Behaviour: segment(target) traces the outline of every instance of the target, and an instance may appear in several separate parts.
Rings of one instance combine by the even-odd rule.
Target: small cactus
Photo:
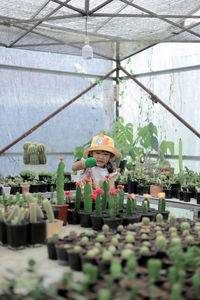
[[[97,216],[102,216],[102,194],[104,193],[103,189],[97,189],[96,192],[95,207],[95,211]]]
[[[76,197],[75,206],[75,210],[77,213],[80,209],[81,195],[81,191],[80,182],[76,182]]]
[[[113,259],[111,263],[110,270],[110,274],[111,272],[112,276],[114,279],[118,279],[122,277],[123,276],[121,263],[117,259]]]
[[[103,230],[104,234],[107,234],[109,231],[109,226],[106,224],[105,223],[102,227],[102,232]]]
[[[102,260],[108,262],[110,262],[112,258],[112,253],[110,251],[106,250],[104,250],[102,254]]]
[[[83,202],[84,200],[84,212],[88,214],[91,214],[92,212],[92,195],[91,186],[88,179],[86,177],[85,181],[84,188]]]
[[[147,214],[148,212],[148,207],[149,209],[148,203],[149,202],[145,200],[144,202],[143,200],[142,207],[142,212],[143,214]]]
[[[129,216],[127,217],[132,216],[132,201],[131,196],[128,195],[126,209],[126,215]]]
[[[174,215],[170,214],[169,217],[169,226],[171,227],[175,225],[176,221],[176,217]]]
[[[163,236],[158,236],[156,239],[156,245],[159,250],[162,250],[166,248],[167,242],[166,238]]]
[[[156,223],[158,224],[162,224],[163,222],[163,215],[159,213],[159,214],[156,215]]]
[[[54,214],[51,203],[50,202],[48,199],[44,199],[43,201],[43,205],[45,212],[46,212],[49,223],[53,223],[54,221]]]

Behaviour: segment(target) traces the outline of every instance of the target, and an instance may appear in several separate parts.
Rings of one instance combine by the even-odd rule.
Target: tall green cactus
[[[103,190],[101,189],[97,189],[96,192],[95,208],[95,209],[97,217],[98,216],[102,216],[102,200]]]
[[[60,161],[58,165],[57,172],[56,186],[57,200],[57,204],[59,205],[63,205],[64,203],[64,171],[65,165],[62,158],[60,158]]]
[[[132,199],[128,196],[127,200],[126,211],[126,215],[128,216],[132,216],[132,206],[131,208],[132,204]]]
[[[91,187],[89,181],[85,179],[84,192],[83,198],[84,202],[84,212],[90,214],[92,213],[92,196],[91,198],[92,194]]]
[[[118,196],[119,202],[119,210],[123,210],[124,204],[124,189],[122,187],[124,186],[120,185],[118,186],[119,190]]]
[[[107,206],[109,195],[109,179],[106,177],[103,182],[101,188],[102,186],[102,188],[104,192],[102,196],[102,210],[105,210]]]
[[[143,214],[147,214],[148,212],[148,203],[145,199],[145,201],[143,201],[142,206],[142,212]]]
[[[116,205],[116,193],[114,191],[110,191],[109,200],[109,215],[110,219],[114,220],[116,217],[117,212]]]
[[[28,152],[30,156],[30,164],[34,165],[38,165],[39,163],[38,153],[37,149],[37,145],[31,144],[28,149]]]
[[[80,209],[81,195],[81,189],[80,184],[78,181],[76,184],[76,199],[75,206],[75,210],[77,213]]]

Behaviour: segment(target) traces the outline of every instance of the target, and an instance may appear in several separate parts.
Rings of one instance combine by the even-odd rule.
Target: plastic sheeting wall
[[[31,134],[6,151],[6,155],[0,156],[0,172],[3,176],[20,174],[23,161],[22,158],[22,144],[26,141],[34,142],[35,141],[46,144],[47,152],[56,154],[54,155],[48,155],[47,160],[48,166],[47,171],[56,171],[59,158],[63,156],[66,166],[66,170],[71,171],[71,167],[73,160],[73,152],[75,147],[83,144],[89,140],[95,135],[103,130],[110,131],[112,127],[114,115],[114,111],[112,81],[105,80],[102,84],[94,88],[77,100]],[[76,77],[45,73],[38,71],[8,69],[4,67],[0,69],[0,126],[1,130],[0,139],[0,147],[3,148],[20,136],[88,87],[90,83],[95,81],[95,78]],[[75,72],[82,72],[103,75],[112,69],[112,63],[95,59],[91,61],[85,61],[81,58],[77,57],[55,54],[0,48],[0,64],[12,66],[20,66]]]
[[[120,114],[125,118],[126,122],[132,122],[136,131],[137,127],[146,125],[151,121],[157,126],[160,141],[164,139],[175,142],[175,154],[178,154],[179,137],[183,142],[183,155],[196,156],[200,156],[200,141],[198,137],[187,128],[178,120],[158,103],[154,104],[147,93],[143,90],[135,83],[130,79],[121,85],[121,89],[124,93],[120,100],[121,105]],[[150,90],[194,128],[200,133],[200,70],[195,70],[154,76],[137,78],[140,82]],[[163,44],[155,47],[132,58],[126,66],[129,71],[132,70],[133,74],[136,74],[166,69],[177,68],[194,65],[200,65],[200,45],[196,44]],[[200,172],[200,164],[199,160],[184,160],[183,165],[195,171]],[[171,164],[178,172],[178,160],[171,160]]]

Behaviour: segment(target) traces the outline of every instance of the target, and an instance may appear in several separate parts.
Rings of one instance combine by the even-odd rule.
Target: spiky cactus
[[[118,185],[117,188],[119,188],[118,199],[119,206],[119,210],[123,210],[124,204],[124,186],[122,185]]]
[[[95,208],[95,209],[97,217],[98,216],[102,216],[102,200],[103,190],[101,189],[97,189],[96,192]]]
[[[30,215],[30,223],[37,223],[38,219],[38,218],[42,218],[44,217],[43,213],[41,209],[37,203],[31,203],[29,207]]]
[[[83,197],[84,203],[84,212],[88,214],[91,214],[92,212],[92,193],[90,184],[88,179],[86,177],[84,187],[84,193]]]
[[[158,211],[160,212],[164,212],[166,208],[166,206],[165,193],[158,193],[159,202],[158,203]]]
[[[57,172],[56,186],[57,198],[57,204],[59,205],[63,205],[64,203],[64,171],[65,165],[62,158],[60,158],[60,161],[58,165]]]
[[[116,203],[116,193],[115,191],[111,189],[109,195],[110,193],[109,198],[109,215],[110,219],[114,220],[116,217],[117,212]]]
[[[81,195],[81,191],[80,182],[76,182],[76,197],[75,206],[75,210],[77,213],[80,209]]]
[[[39,160],[38,155],[37,145],[31,144],[28,148],[28,152],[30,156],[30,164],[34,165],[38,165],[39,164]]]
[[[105,210],[107,206],[109,195],[109,178],[106,176],[102,184],[102,186],[101,186],[104,192],[102,196],[102,210]]]
[[[142,212],[143,214],[147,214],[148,212],[148,202],[147,201],[143,201],[142,206]]]
[[[44,199],[43,201],[43,205],[45,212],[46,212],[49,223],[54,223],[54,217],[55,219],[54,214],[52,207],[52,206],[48,199]]]
[[[37,146],[39,159],[40,164],[46,164],[47,160],[45,150],[46,152],[46,148],[44,144],[38,144],[38,148]]]
[[[130,196],[128,194],[126,209],[126,215],[128,216],[132,216],[132,200]]]
[[[25,142],[23,145],[24,152],[23,155],[23,160],[24,164],[29,164],[30,162],[30,155],[28,151],[28,149],[31,144],[30,142]]]
[[[24,219],[25,215],[25,209],[22,207],[20,207],[18,211],[17,216],[16,214],[12,220],[11,219],[11,224],[14,225],[20,225]]]

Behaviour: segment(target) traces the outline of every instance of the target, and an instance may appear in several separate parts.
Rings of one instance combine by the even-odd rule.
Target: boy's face
[[[111,157],[112,154],[109,152],[101,150],[95,150],[90,153],[92,157],[96,159],[96,165],[99,167],[104,167],[108,162]]]

